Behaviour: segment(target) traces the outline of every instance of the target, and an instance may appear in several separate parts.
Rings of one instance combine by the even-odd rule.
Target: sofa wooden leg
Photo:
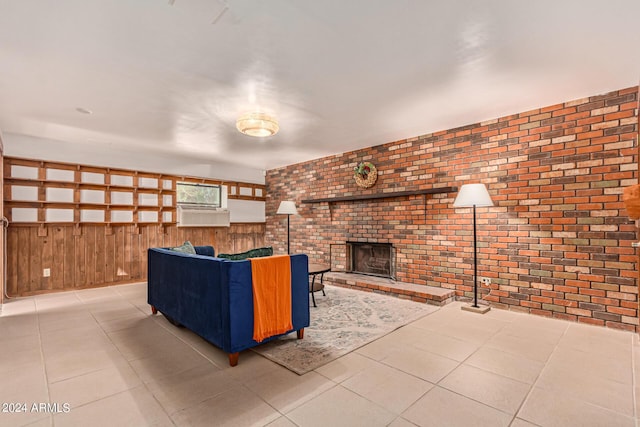
[[[157,314],[158,311],[156,307],[155,306],[151,306],[151,311],[153,315]]]
[[[237,353],[230,353],[228,354],[230,366],[233,367],[235,367],[238,363],[239,356],[239,352],[235,352]]]
[[[297,338],[299,339],[303,339],[304,335],[304,328],[303,328],[297,331]]]

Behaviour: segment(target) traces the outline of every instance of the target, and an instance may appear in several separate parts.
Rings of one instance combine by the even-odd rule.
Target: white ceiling
[[[640,77],[640,0],[438,0],[225,0],[151,0],[0,0],[0,129],[6,132],[75,143],[104,145],[114,149],[154,152],[267,169],[472,123],[551,104],[636,85]],[[278,134],[265,140],[244,136],[235,130],[235,118],[255,108],[274,113],[282,126]],[[79,107],[93,111],[91,115],[76,112]]]

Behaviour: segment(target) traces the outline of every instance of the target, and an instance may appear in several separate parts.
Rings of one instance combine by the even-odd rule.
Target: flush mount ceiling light
[[[259,137],[264,137],[271,136],[277,133],[279,129],[278,123],[275,118],[265,113],[254,112],[243,115],[237,120],[236,125],[237,129],[242,133],[250,136]]]

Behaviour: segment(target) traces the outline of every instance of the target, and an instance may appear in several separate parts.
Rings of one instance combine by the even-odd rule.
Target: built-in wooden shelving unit
[[[226,186],[228,199],[266,201],[265,186],[258,184],[171,175],[57,162],[4,157],[4,215],[12,224],[46,224],[55,223],[80,225],[85,224],[154,224],[167,225],[176,223],[176,183],[181,182],[199,183]]]

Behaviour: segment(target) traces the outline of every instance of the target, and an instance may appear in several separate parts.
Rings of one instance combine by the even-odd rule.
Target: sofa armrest
[[[222,287],[222,300],[230,302],[226,307],[223,303],[223,316],[229,327],[229,334],[224,338],[226,351],[235,352],[258,345],[253,339],[253,297],[251,264],[249,260],[237,261],[224,260],[222,264],[221,273],[221,282],[229,285]],[[292,288],[291,292],[292,304],[292,318],[293,330],[298,330],[310,325],[309,299],[308,258],[306,254],[295,254],[291,257],[291,276]]]
[[[228,301],[223,301],[221,297],[220,267],[222,261],[208,256],[186,254],[159,248],[149,248],[148,253],[148,303],[191,330],[196,331],[200,336],[221,347],[222,331],[227,328],[221,315],[222,307],[228,305]]]

